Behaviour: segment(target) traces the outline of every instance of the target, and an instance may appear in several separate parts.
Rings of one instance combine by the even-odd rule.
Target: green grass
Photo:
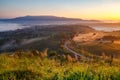
[[[8,54],[1,54],[0,57],[0,80],[120,80],[120,66],[109,66],[108,64],[104,63],[103,64],[90,62],[83,62],[75,61],[69,62],[65,56],[63,61],[63,56],[62,59],[57,56],[55,57],[51,57],[47,56],[45,51],[43,52],[32,52],[32,54],[29,50],[28,52],[17,52],[12,56]]]

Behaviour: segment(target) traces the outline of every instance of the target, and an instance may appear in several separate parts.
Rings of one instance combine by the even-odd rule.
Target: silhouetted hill
[[[2,21],[25,21],[29,20],[34,21],[50,21],[48,20],[53,21],[81,21],[83,19],[70,18],[61,17],[51,16],[24,16],[22,17],[18,17],[10,19],[0,19]]]
[[[18,17],[10,19],[0,19],[0,21],[14,21],[12,22],[16,21],[14,22],[19,21],[81,21],[94,22],[101,22],[98,20],[85,20],[77,18],[68,18],[64,17],[50,16],[24,16],[22,17]]]

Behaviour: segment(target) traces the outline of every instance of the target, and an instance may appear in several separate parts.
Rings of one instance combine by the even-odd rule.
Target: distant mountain
[[[70,18],[61,17],[51,16],[24,16],[22,17],[18,17],[10,19],[0,19],[2,21],[29,21],[27,20],[32,21],[81,21],[83,19]]]
[[[24,25],[28,26],[39,25],[62,25],[65,24],[63,25],[67,24],[65,25],[70,24],[85,24],[86,25],[88,23],[98,23],[102,21],[96,20],[85,20],[77,18],[69,18],[63,17],[49,16],[24,16],[22,17],[18,17],[10,19],[0,19],[0,21],[5,22],[11,23],[15,23]]]
[[[77,18],[68,18],[64,17],[50,16],[24,16],[22,17],[18,17],[10,19],[0,19],[0,21],[14,21],[12,22],[16,21],[14,22],[19,21],[87,21],[90,22],[88,21],[95,22],[102,22],[98,20],[85,20]]]

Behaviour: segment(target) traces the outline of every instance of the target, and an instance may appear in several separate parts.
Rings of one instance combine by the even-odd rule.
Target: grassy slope
[[[83,50],[90,53],[90,54],[97,55],[102,55],[102,53],[104,53],[108,56],[114,55],[113,56],[116,58],[120,58],[120,53],[119,55],[120,51],[120,44],[108,43],[104,43],[95,41],[93,42],[84,44],[80,43],[72,42],[70,47],[76,51],[78,52],[82,52],[80,51]],[[120,31],[116,32],[118,31],[114,32],[110,32],[106,33],[106,36],[120,36]],[[111,40],[110,38],[109,40]]]
[[[80,45],[75,49],[80,49],[78,50],[83,49],[84,49],[84,50],[89,52],[93,54],[102,55],[103,51],[106,55],[114,55],[114,57],[118,57],[119,59],[120,55],[119,53],[120,51],[120,45],[118,44],[102,44],[90,43],[92,44]]]
[[[42,54],[47,54],[44,52],[40,54],[40,52],[37,52],[37,54],[32,55],[30,55],[34,53],[29,52],[23,52],[21,53],[25,55],[20,55],[15,53],[14,57],[7,54],[1,54],[0,57],[0,80],[120,80],[120,67],[118,66],[110,66],[104,63],[103,64],[97,63],[92,63],[88,62],[90,63],[81,62],[75,61],[77,62],[71,62],[66,58],[64,58],[64,60],[57,57],[58,58],[52,57],[53,58],[48,58],[47,55],[42,56]],[[27,53],[27,55],[25,54]]]

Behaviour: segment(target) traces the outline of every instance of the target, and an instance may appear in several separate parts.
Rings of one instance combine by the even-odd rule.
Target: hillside
[[[78,36],[81,39],[86,39],[94,41],[92,44],[92,46],[95,41],[96,37],[99,38],[99,34],[104,34],[104,32],[98,32],[88,26],[78,25],[51,25],[47,26],[34,26],[29,28],[21,29],[20,29],[13,31],[0,32],[0,48],[1,52],[0,57],[0,80],[52,80],[120,80],[120,59],[112,56],[106,55],[106,52],[99,56],[97,54],[102,51],[103,53],[103,49],[100,48],[102,44],[103,46],[102,48],[106,49],[103,44],[100,43],[92,47],[90,44],[78,43],[73,42],[73,38]],[[89,59],[88,60],[81,56],[77,56],[66,49],[65,49],[64,45],[66,41],[70,41],[70,44],[68,44],[68,48],[72,49],[77,52],[79,52],[84,56]],[[107,49],[108,52],[112,52],[110,48],[110,50]],[[105,33],[110,35],[112,33]],[[119,32],[115,32],[118,34],[119,36]],[[104,44],[108,47],[109,45]],[[97,53],[95,55],[94,51]],[[113,47],[115,46],[114,44]]]
[[[49,48],[51,51],[51,49],[54,50],[58,50],[63,43],[63,41],[64,41],[70,38],[76,34],[77,33],[82,33],[94,31],[95,30],[87,26],[79,25],[51,25],[52,26],[48,25],[50,26],[35,26],[28,28],[16,30],[14,31],[0,32],[0,38],[1,36],[0,43],[0,51],[12,51],[21,49],[25,50],[23,49],[34,49],[41,50],[45,48]]]

